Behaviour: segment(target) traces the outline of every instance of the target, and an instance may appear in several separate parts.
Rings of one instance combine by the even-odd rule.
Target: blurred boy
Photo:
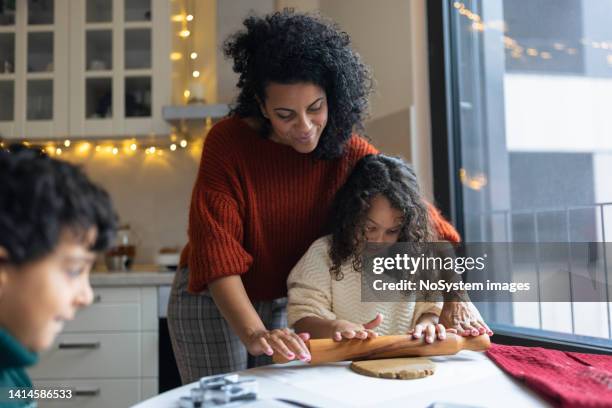
[[[93,294],[89,281],[89,272],[95,260],[96,252],[106,249],[113,239],[116,226],[116,217],[107,193],[92,183],[77,166],[45,156],[36,150],[15,148],[10,151],[0,151],[0,392],[0,406],[27,406],[33,402],[16,399],[11,402],[7,399],[9,390],[33,386],[24,369],[37,361],[36,353],[49,348],[67,320],[73,319],[77,310],[92,303]]]

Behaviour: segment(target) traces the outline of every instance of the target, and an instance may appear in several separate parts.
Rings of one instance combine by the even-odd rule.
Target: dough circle
[[[392,359],[366,360],[362,361],[355,361],[351,363],[350,368],[358,374],[380,378],[397,379],[405,380],[410,379],[416,379],[426,377],[434,374],[435,370],[435,364],[427,358],[394,358]]]

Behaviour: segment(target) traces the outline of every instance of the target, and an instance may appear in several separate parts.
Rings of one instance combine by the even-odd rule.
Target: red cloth
[[[189,266],[189,290],[194,293],[204,290],[209,282],[224,276],[240,274],[247,293],[252,300],[269,300],[287,296],[286,280],[289,272],[314,241],[326,233],[324,227],[334,196],[358,160],[368,154],[377,153],[376,149],[356,134],[347,143],[343,157],[333,160],[314,160],[312,155],[299,153],[291,147],[263,138],[238,117],[231,117],[216,123],[207,135],[196,181],[193,190],[189,218],[189,242],[181,254],[181,266]],[[441,238],[453,242],[459,241],[459,235],[434,207],[430,206],[431,215]]]
[[[612,407],[612,356],[566,352],[536,347],[510,346],[493,344],[486,354],[504,370],[521,381],[556,405],[562,407],[587,407],[591,408]]]

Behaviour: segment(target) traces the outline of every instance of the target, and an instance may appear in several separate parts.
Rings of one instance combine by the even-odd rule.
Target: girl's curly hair
[[[243,117],[254,117],[260,119],[262,136],[267,137],[271,129],[270,121],[262,115],[258,102],[266,100],[265,89],[270,82],[285,84],[304,82],[316,84],[325,90],[328,104],[328,121],[313,156],[320,159],[330,159],[339,157],[343,154],[345,145],[354,131],[363,132],[363,123],[369,111],[368,98],[373,88],[373,82],[370,70],[361,60],[360,56],[350,47],[350,37],[346,32],[342,32],[333,22],[317,14],[297,13],[289,9],[262,17],[250,16],[242,22],[246,29],[238,31],[227,39],[223,46],[225,56],[233,59],[233,70],[240,75],[237,85],[240,91],[231,113]]]
[[[437,235],[431,221],[426,204],[420,193],[416,175],[411,166],[400,159],[380,154],[375,155],[367,155],[358,162],[346,182],[336,195],[331,212],[331,224],[332,238],[329,253],[332,263],[330,272],[336,280],[342,280],[341,265],[351,258],[354,270],[362,271],[360,252],[365,242],[365,223],[372,199],[378,196],[385,196],[393,207],[403,213],[403,221],[397,242],[421,243],[433,241]]]

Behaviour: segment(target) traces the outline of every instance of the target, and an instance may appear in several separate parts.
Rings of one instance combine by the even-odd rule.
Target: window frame
[[[452,222],[461,236],[465,236],[465,228],[463,216],[463,193],[459,177],[459,171],[462,166],[461,135],[459,123],[459,112],[457,70],[452,62],[456,52],[451,37],[451,24],[452,0],[428,0],[426,6],[427,15],[428,53],[430,96],[433,185],[434,202],[444,216]],[[567,351],[612,354],[612,340],[526,328],[503,324],[489,324],[495,334],[491,341],[501,344],[532,346],[537,346]]]

